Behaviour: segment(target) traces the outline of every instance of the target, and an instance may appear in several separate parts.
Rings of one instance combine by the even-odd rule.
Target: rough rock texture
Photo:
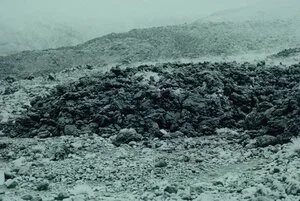
[[[205,62],[195,64],[189,63],[183,64],[169,63],[158,65],[145,65],[134,68],[121,69],[117,67],[106,73],[100,73],[93,76],[84,77],[68,85],[58,85],[47,98],[38,97],[31,102],[32,107],[15,121],[11,128],[7,127],[6,132],[15,137],[46,137],[66,135],[73,135],[77,136],[83,133],[95,133],[103,137],[117,136],[122,129],[134,129],[139,136],[131,136],[135,140],[147,140],[155,137],[162,138],[166,130],[171,136],[176,135],[180,132],[189,137],[215,134],[216,129],[225,127],[240,130],[244,133],[239,136],[240,142],[245,145],[255,137],[257,146],[265,146],[288,142],[292,136],[298,135],[300,131],[300,65],[296,64],[286,68],[274,67],[267,67],[261,62],[257,66],[249,63],[239,64],[234,62],[230,63],[213,63]],[[116,144],[131,142],[120,135]]]

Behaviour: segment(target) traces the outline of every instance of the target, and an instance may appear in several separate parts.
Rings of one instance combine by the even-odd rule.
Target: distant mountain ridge
[[[125,33],[117,34],[111,34],[88,41],[80,45],[39,51],[27,51],[0,58],[0,79],[10,75],[21,77],[31,74],[40,74],[59,71],[69,67],[88,64],[95,65],[103,63],[125,63],[149,61],[156,61],[160,59],[195,58],[207,55],[213,55],[217,56],[238,54],[253,51],[265,51],[276,48],[279,49],[285,49],[299,45],[299,36],[295,33],[298,26],[297,22],[283,21],[276,21],[266,22],[254,21],[246,23],[224,22],[219,23],[205,22],[199,22],[183,25],[151,28],[145,29],[136,29]]]
[[[40,50],[50,48],[56,48],[58,47],[75,45],[86,41],[81,33],[66,25],[54,23],[51,24],[46,22],[42,23],[41,22],[31,23],[27,22],[20,25],[16,25],[12,26],[5,24],[0,21],[0,56],[4,56],[22,51],[31,50]]]
[[[78,41],[77,34],[66,28],[62,27],[56,30],[59,32],[63,32],[67,34],[70,41],[66,43],[61,43],[62,46],[69,46],[56,49],[39,50],[22,52],[4,57],[0,57],[0,79],[10,75],[21,77],[31,74],[38,75],[46,73],[59,71],[70,67],[89,64],[94,65],[106,63],[126,63],[150,61],[157,61],[166,59],[191,58],[196,58],[206,56],[225,56],[241,54],[245,54],[249,52],[270,52],[271,54],[286,49],[300,47],[300,6],[297,0],[289,0],[285,1],[277,0],[267,0],[248,7],[218,12],[208,17],[196,21],[190,24],[142,29],[135,29],[128,32],[116,34],[110,34],[90,40],[84,43],[74,46],[72,42],[73,39]],[[0,41],[0,45],[5,46],[5,41]]]

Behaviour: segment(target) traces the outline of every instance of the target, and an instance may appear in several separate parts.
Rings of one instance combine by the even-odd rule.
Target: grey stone
[[[49,189],[49,183],[45,181],[40,183],[39,183],[36,188],[38,191],[45,191]]]
[[[63,200],[70,197],[70,195],[66,192],[60,192],[55,199],[56,200]]]
[[[158,168],[165,167],[168,165],[166,161],[167,160],[161,159],[160,158],[157,162],[156,160],[155,167],[160,167]]]
[[[184,200],[190,200],[188,201],[193,200],[192,198],[192,196],[189,192],[184,192],[180,194],[181,199]]]
[[[26,200],[32,200],[33,198],[33,196],[31,195],[25,195],[21,197],[21,199]]]
[[[4,149],[7,148],[8,144],[4,142],[0,142],[0,149]]]
[[[136,132],[136,130],[132,128],[128,129],[122,129],[113,141],[113,144],[117,146],[119,146],[119,145],[124,143],[128,143],[132,141],[140,141],[142,138],[142,136]]]
[[[184,155],[180,157],[179,160],[183,162],[189,162],[190,161],[190,157],[186,155]]]
[[[15,177],[14,173],[11,171],[10,170],[6,170],[4,173],[4,175],[6,180],[9,179],[14,179]]]
[[[169,186],[165,187],[164,191],[169,193],[171,194],[175,194],[179,191],[178,190],[176,187],[172,186],[167,185]]]
[[[274,174],[279,173],[281,171],[280,168],[276,167],[272,169],[271,173]]]
[[[18,182],[12,179],[8,179],[5,183],[6,187],[9,188],[16,188],[18,184]]]
[[[279,143],[277,142],[278,140],[275,136],[267,135],[262,135],[264,136],[260,136],[256,138],[256,146],[259,147],[266,147],[270,145],[274,145]]]
[[[201,163],[205,160],[201,158],[200,158],[196,158],[195,161],[197,163]]]

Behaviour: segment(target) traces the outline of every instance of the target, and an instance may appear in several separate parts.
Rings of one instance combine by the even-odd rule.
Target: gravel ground
[[[141,143],[134,143],[126,144],[116,147],[111,140],[94,135],[83,135],[78,137],[66,136],[44,139],[26,138],[21,139],[1,138],[0,184],[4,182],[1,177],[4,173],[5,183],[0,189],[0,198],[5,201],[18,200],[150,200],[233,200],[275,200],[300,201],[300,151],[299,140],[292,143],[262,148],[244,148],[233,140],[228,140],[228,136],[237,132],[229,129],[220,129],[217,136],[206,136],[194,138],[185,137],[171,140],[164,140],[154,139],[147,147]]]

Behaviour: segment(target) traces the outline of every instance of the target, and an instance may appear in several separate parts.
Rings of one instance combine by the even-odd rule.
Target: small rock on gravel
[[[6,181],[5,184],[7,188],[16,188],[16,187],[18,184],[18,182],[12,179],[10,179]]]
[[[169,193],[171,194],[175,194],[179,191],[178,190],[176,187],[168,185],[164,190],[164,191]]]
[[[66,192],[60,192],[55,199],[56,200],[63,200],[70,197],[70,195]]]
[[[161,159],[160,158],[157,162],[156,160],[155,167],[161,168],[162,167],[166,167],[168,165],[166,161],[167,160]]]
[[[8,144],[4,142],[0,142],[0,149],[4,149],[7,148],[8,145],[6,145]]]
[[[271,173],[274,174],[279,173],[281,171],[280,168],[276,167],[273,169],[272,169]]]
[[[45,191],[49,189],[49,183],[45,181],[40,183],[39,183],[36,188],[38,191]]]
[[[117,146],[118,146],[124,143],[128,143],[132,141],[140,141],[142,138],[143,137],[139,134],[138,134],[136,130],[132,128],[127,129],[126,127],[125,129],[121,129],[119,133],[113,141],[113,144]]]
[[[197,163],[201,163],[205,160],[201,158],[200,158],[196,158],[195,161]]]
[[[33,198],[33,196],[31,195],[25,195],[21,197],[21,199],[26,200],[32,200]]]
[[[189,162],[190,161],[190,157],[186,155],[182,156],[179,158],[180,161],[185,162]]]
[[[192,195],[188,192],[184,192],[180,194],[181,199],[184,200],[189,200],[187,201],[193,200]]]
[[[270,145],[273,145],[278,144],[278,139],[276,137],[268,135],[262,135],[264,136],[260,136],[256,138],[256,146],[259,147],[266,147]]]
[[[10,170],[6,171],[5,170],[4,175],[6,180],[9,179],[14,179],[15,177],[14,173],[11,172],[13,171],[8,171]]]

